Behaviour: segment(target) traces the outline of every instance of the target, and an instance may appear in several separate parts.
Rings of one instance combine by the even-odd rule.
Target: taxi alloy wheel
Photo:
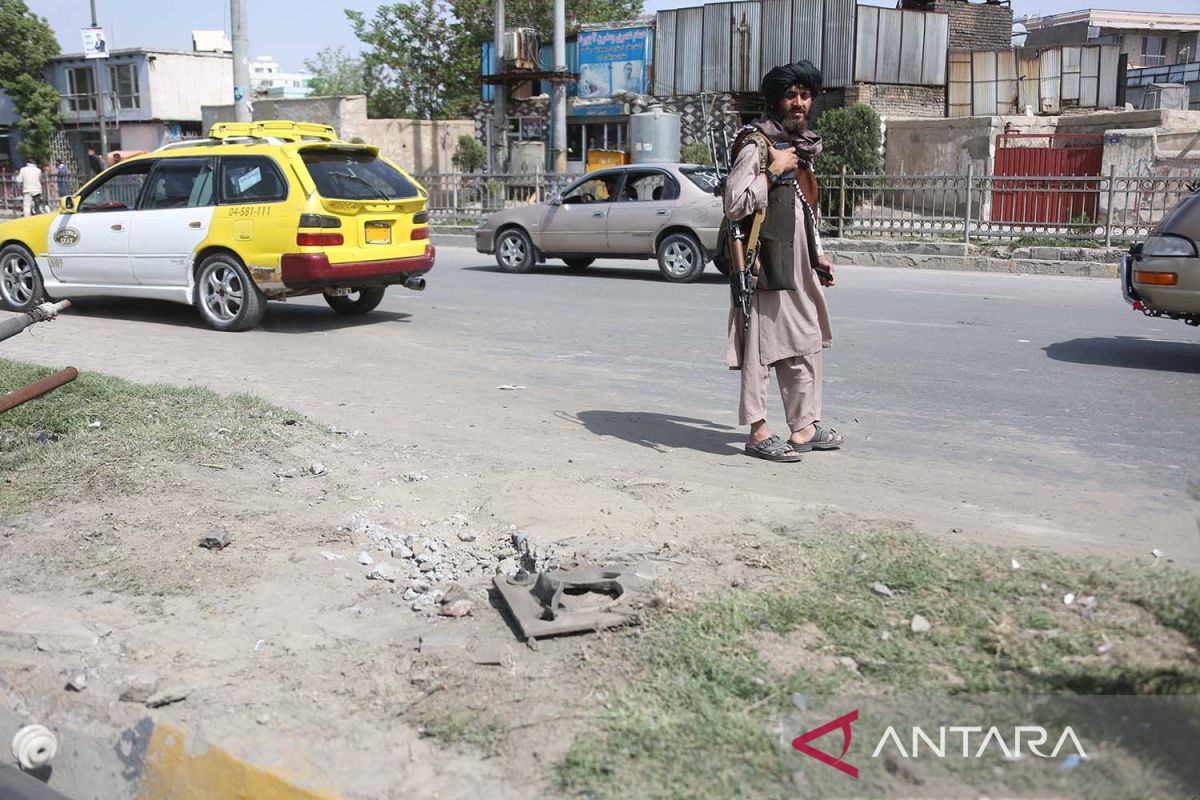
[[[0,303],[6,310],[20,312],[28,311],[43,300],[43,286],[40,272],[32,255],[23,246],[12,244],[0,249]]]
[[[535,261],[533,245],[527,234],[519,228],[509,228],[501,233],[496,242],[495,249],[496,260],[501,269],[507,272],[520,273],[528,272],[532,267]]]
[[[196,305],[202,316],[211,327],[224,331],[239,331],[253,328],[261,319],[265,311],[265,299],[239,260],[230,254],[215,254],[204,259],[199,268],[196,281]]]
[[[698,279],[704,268],[704,255],[699,243],[694,237],[686,233],[672,233],[660,242],[657,253],[660,270],[666,279],[673,282],[691,282]]]

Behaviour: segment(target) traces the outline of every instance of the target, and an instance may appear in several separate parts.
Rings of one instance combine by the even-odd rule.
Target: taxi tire
[[[195,304],[201,316],[208,325],[217,330],[233,332],[251,329],[260,322],[265,312],[266,300],[240,260],[236,256],[226,253],[216,253],[204,259],[197,270]],[[205,284],[215,272],[221,280],[234,280],[242,286],[242,301],[238,311],[230,317],[217,316],[206,305]]]
[[[347,315],[359,315],[367,313],[373,310],[380,304],[386,291],[385,287],[362,287],[356,289],[357,297],[342,295],[336,295],[324,294],[324,299],[331,308],[339,313]]]
[[[26,312],[46,300],[42,277],[33,255],[21,244],[10,244],[0,250],[0,307],[6,310],[16,312]],[[15,270],[20,269],[24,276],[21,282],[23,286],[28,284],[29,297],[19,300],[14,294],[16,275],[6,273],[10,269]]]

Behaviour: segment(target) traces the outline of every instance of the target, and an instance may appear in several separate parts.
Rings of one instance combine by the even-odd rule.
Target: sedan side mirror
[[[69,213],[73,212],[76,207],[76,198],[73,196],[66,196],[60,198],[59,206],[61,211]]]
[[[555,192],[547,201],[550,206],[558,206],[562,205],[562,197],[559,192]]]

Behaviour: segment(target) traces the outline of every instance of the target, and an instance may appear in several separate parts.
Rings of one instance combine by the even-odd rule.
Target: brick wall
[[[845,88],[827,91],[817,98],[814,104],[814,120],[824,111],[832,108],[851,107],[857,103],[862,103],[871,107],[882,117],[914,117],[941,118],[945,116],[945,87],[936,87],[905,85],[859,84]]]
[[[972,3],[965,0],[936,0],[928,10],[949,14],[949,49],[992,49],[1007,48],[1011,46],[1013,15],[1011,6],[986,3]]]

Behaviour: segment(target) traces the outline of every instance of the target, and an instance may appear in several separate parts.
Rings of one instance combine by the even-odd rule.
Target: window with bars
[[[116,110],[134,110],[140,108],[140,99],[137,64],[116,64],[109,66],[110,89]]]
[[[1146,36],[1143,40],[1143,45],[1140,64],[1149,66],[1162,65],[1166,63],[1166,37],[1162,36]]]
[[[68,94],[67,98],[69,110],[75,112],[96,111],[96,100],[92,66],[67,69]]]

